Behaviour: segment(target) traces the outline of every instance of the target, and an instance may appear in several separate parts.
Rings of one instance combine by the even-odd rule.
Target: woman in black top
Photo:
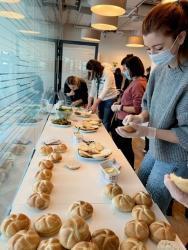
[[[88,90],[86,82],[82,79],[75,76],[69,76],[66,81],[64,87],[64,93],[66,97],[68,103],[74,106],[83,106],[87,105],[88,101]]]

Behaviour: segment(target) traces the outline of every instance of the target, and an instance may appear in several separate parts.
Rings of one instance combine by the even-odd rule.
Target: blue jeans
[[[152,155],[151,155],[149,151],[145,156],[143,161],[141,167],[138,172],[138,176],[141,181],[151,195],[153,199],[157,204],[164,214],[167,210],[172,199],[171,195],[167,189],[164,184],[164,175],[167,174],[174,172],[173,173],[184,178],[188,178],[188,167],[186,162],[181,163],[177,164],[169,163],[157,160],[154,159]]]
[[[99,118],[101,119],[103,124],[108,132],[109,130],[110,132],[110,128],[112,117],[113,117],[113,113],[111,109],[111,107],[113,104],[115,100],[114,98],[112,99],[106,100],[101,102],[98,107],[99,114]]]

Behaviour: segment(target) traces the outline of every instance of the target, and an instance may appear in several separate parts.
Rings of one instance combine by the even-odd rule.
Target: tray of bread
[[[84,109],[76,109],[74,112],[75,115],[83,118],[89,118],[91,116],[92,112],[93,111],[89,111]]]
[[[92,160],[94,161],[99,160],[104,160],[108,158],[111,154],[113,152],[109,149],[104,147],[104,146],[97,142],[92,141],[90,142],[83,142],[78,145],[78,155],[82,158]]]
[[[64,128],[72,126],[71,125],[71,121],[68,120],[64,118],[58,118],[60,119],[55,119],[51,121],[53,126],[62,127]]]
[[[85,120],[81,122],[76,125],[76,129],[77,128],[82,132],[89,133],[96,132],[98,129],[100,125],[99,122],[97,125],[97,122],[93,122],[93,120]]]

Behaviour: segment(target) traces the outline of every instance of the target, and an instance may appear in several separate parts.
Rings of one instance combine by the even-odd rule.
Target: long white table
[[[56,213],[61,216],[62,220],[67,218],[67,209],[74,201],[81,200],[89,202],[94,206],[94,213],[92,218],[87,221],[91,232],[97,229],[104,228],[108,228],[114,231],[119,237],[121,242],[124,238],[124,227],[127,222],[133,219],[131,213],[122,213],[116,210],[112,207],[111,200],[107,199],[103,194],[103,189],[106,184],[102,176],[100,168],[100,162],[81,159],[77,154],[76,145],[73,139],[73,127],[65,128],[54,127],[49,119],[45,127],[36,147],[36,151],[33,157],[27,172],[20,187],[12,205],[11,213],[19,213],[21,212],[27,214],[33,221],[42,215],[50,212]],[[42,142],[48,138],[54,138],[59,139],[68,146],[68,151],[62,155],[63,159],[60,163],[55,164],[52,180],[54,188],[51,194],[51,200],[49,208],[42,211],[29,207],[26,203],[27,199],[32,192],[33,185],[35,181],[34,176],[39,169],[38,164],[40,160],[47,158],[41,155],[39,151]],[[102,125],[96,133],[83,134],[86,137],[99,142],[113,151],[111,158],[115,158],[121,165],[121,173],[118,180],[118,184],[123,188],[124,192],[131,196],[140,191],[145,191],[145,189],[130,165],[123,155],[120,150],[118,150],[112,139],[103,126]],[[64,168],[64,164],[73,158],[81,162],[81,168],[74,171]],[[152,208],[156,215],[156,219],[167,220],[155,203]],[[148,250],[155,250],[157,246],[149,239],[146,244]],[[2,237],[0,240],[0,249],[5,250],[7,249],[7,242]],[[179,244],[181,249],[185,249],[178,237],[175,239]]]

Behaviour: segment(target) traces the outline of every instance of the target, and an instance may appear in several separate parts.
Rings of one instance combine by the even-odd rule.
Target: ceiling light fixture
[[[95,29],[104,31],[107,30],[111,31],[116,30],[117,30],[118,22],[118,17],[109,17],[97,15],[93,13],[92,15],[91,22],[91,27]]]
[[[162,0],[162,4],[170,3],[177,2],[179,1],[177,0]]]
[[[23,19],[24,17],[25,16],[20,13],[12,11],[0,11],[0,17],[3,17],[13,19]]]
[[[126,46],[129,47],[144,47],[144,44],[142,36],[129,36],[128,39]]]
[[[31,34],[36,35],[40,34],[40,32],[32,30],[19,30],[19,32],[26,34]]]
[[[91,7],[91,11],[96,14],[106,16],[120,16],[124,14],[126,12],[125,9],[126,0],[95,0],[91,0],[91,4],[90,2]]]
[[[81,39],[88,41],[95,42],[100,42],[100,34],[102,34],[98,31],[93,29],[89,29],[90,28],[86,29],[82,29],[81,34]]]

